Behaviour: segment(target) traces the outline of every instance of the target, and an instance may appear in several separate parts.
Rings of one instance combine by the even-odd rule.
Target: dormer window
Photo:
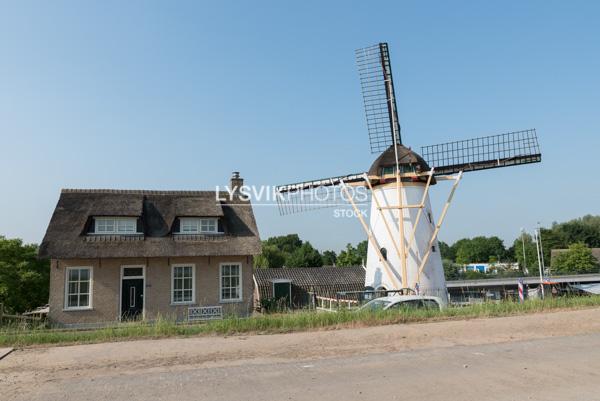
[[[96,234],[137,234],[137,218],[133,217],[95,217],[94,232]]]
[[[195,234],[218,233],[218,222],[217,218],[197,218],[187,217],[180,219],[180,234]]]

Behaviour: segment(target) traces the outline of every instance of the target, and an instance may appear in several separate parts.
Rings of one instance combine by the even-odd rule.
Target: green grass
[[[110,327],[86,330],[60,330],[43,328],[33,329],[14,327],[5,327],[0,330],[0,346],[22,347],[45,344],[65,344],[106,342],[147,338],[148,339],[181,336],[250,334],[280,333],[324,329],[333,329],[393,324],[399,324],[456,319],[464,319],[497,317],[565,309],[575,309],[600,306],[600,296],[570,297],[552,298],[545,300],[530,300],[522,304],[514,302],[486,303],[473,305],[461,308],[448,308],[444,310],[381,311],[376,313],[364,311],[342,311],[335,313],[298,312],[264,315],[247,318],[232,317],[200,324],[177,324],[173,321],[159,318],[154,323],[125,323]]]

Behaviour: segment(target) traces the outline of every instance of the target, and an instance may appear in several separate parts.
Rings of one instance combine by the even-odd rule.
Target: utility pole
[[[534,230],[536,245],[538,261],[539,270],[540,282],[541,294],[541,298],[543,299],[545,298],[543,280],[543,275],[542,264],[540,256],[540,251],[539,236],[538,229]]]
[[[540,249],[541,261],[543,269],[546,271],[546,268],[544,260],[543,249],[541,233],[541,226],[539,221],[538,223],[539,242]],[[550,273],[548,268],[548,274],[546,275],[550,276]]]
[[[524,274],[528,274],[528,270],[526,260],[526,253],[525,246],[524,235],[525,233],[524,228],[521,228],[522,249],[523,251],[523,272]]]

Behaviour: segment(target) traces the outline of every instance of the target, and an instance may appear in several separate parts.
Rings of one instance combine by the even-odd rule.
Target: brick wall
[[[186,319],[188,305],[171,305],[171,264],[195,264],[195,299],[193,305],[204,306],[222,305],[226,314],[248,315],[252,309],[253,290],[252,263],[252,256],[210,257],[198,257],[157,258],[65,259],[51,261],[49,312],[49,318],[52,323],[59,325],[85,325],[118,321],[120,314],[121,267],[135,265],[145,266],[144,314],[146,319],[154,319],[159,316],[181,320]],[[92,267],[92,304],[90,310],[65,310],[65,293],[66,271],[67,267],[88,267]],[[220,263],[236,262],[242,264],[242,302],[220,302],[219,293],[220,289],[219,276]]]

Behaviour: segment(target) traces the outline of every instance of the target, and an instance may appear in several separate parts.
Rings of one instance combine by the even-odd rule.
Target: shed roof
[[[214,191],[147,191],[143,190],[65,189],[61,193],[56,207],[41,245],[39,253],[40,257],[63,258],[151,257],[162,257],[212,255],[252,255],[260,253],[260,241],[251,203],[236,196],[231,199],[227,193],[218,194]],[[85,234],[86,223],[92,216],[130,216],[140,218],[144,227],[142,235],[134,236],[90,236]],[[207,235],[173,236],[171,231],[175,218],[185,216],[220,217],[223,223],[225,234],[219,235]]]
[[[289,280],[296,285],[307,288],[313,286],[332,286],[343,285],[358,286],[357,291],[364,289],[365,277],[365,269],[359,266],[357,267],[323,267],[301,268],[278,268],[256,269],[254,274],[258,287],[270,286],[274,280]]]

